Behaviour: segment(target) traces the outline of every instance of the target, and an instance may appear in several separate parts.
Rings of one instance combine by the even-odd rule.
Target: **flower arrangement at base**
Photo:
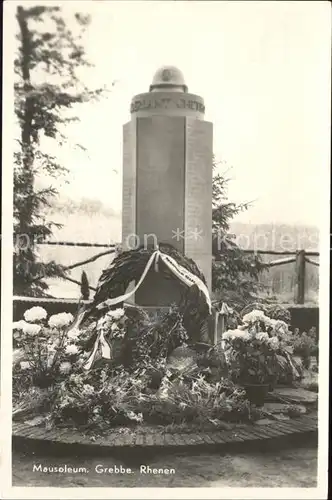
[[[243,324],[236,329],[226,331],[222,337],[230,375],[233,381],[246,387],[250,386],[264,386],[266,391],[285,378],[292,382],[302,375],[293,358],[292,337],[287,324],[283,321],[269,318],[262,310],[253,310],[242,317]],[[260,390],[256,387],[256,391]]]
[[[134,320],[129,308],[108,311],[81,331],[76,330],[73,316],[64,312],[49,318],[41,311],[31,311],[24,317],[30,321],[23,320],[14,323],[13,394],[15,419],[34,417],[33,421],[48,427],[71,426],[93,432],[101,433],[117,426],[182,425],[201,425],[218,426],[224,421],[247,421],[255,417],[243,390],[226,378],[211,376],[210,367],[219,369],[211,353],[204,356],[204,363],[200,361],[200,355],[196,355],[197,361],[182,369],[170,363],[170,354],[179,346],[193,352],[186,344],[188,337],[182,323],[181,314],[174,307],[156,317],[149,318],[143,315],[139,321]],[[108,346],[109,359],[94,355],[94,361],[88,369],[86,367],[94,352],[96,333],[102,333]],[[121,361],[126,353],[130,353],[125,366]]]
[[[89,430],[96,430],[100,433],[114,427],[145,425],[179,425],[186,424],[218,426],[224,421],[247,421],[255,417],[251,410],[249,403],[243,391],[227,380],[222,380],[216,384],[211,384],[205,380],[204,376],[196,374],[190,380],[180,376],[174,378],[174,374],[167,370],[158,389],[151,389],[149,382],[150,378],[147,369],[141,369],[131,373],[122,368],[111,372],[106,369],[101,370],[98,377],[91,374],[90,383],[87,376],[71,376],[61,387],[54,402],[52,413],[53,422],[57,425],[71,425]]]

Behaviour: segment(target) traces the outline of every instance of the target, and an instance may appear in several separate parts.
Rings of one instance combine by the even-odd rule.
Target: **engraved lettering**
[[[182,109],[185,108],[185,101],[184,99],[180,99],[177,104],[177,107]]]
[[[169,105],[171,101],[171,99],[169,98],[163,98],[162,101],[164,105],[165,109],[168,109]]]
[[[146,100],[147,99],[140,100],[136,100],[132,101],[130,108],[130,112],[133,113],[137,112],[141,110],[158,109],[169,109],[173,107],[180,109],[188,109],[199,112],[204,113],[205,111],[205,106],[201,103],[197,101],[183,98],[175,100],[171,98],[154,98]]]

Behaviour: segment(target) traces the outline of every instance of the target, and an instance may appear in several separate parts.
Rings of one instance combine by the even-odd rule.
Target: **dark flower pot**
[[[265,398],[267,395],[269,391],[269,384],[244,384],[244,388],[246,392],[247,397],[249,401],[259,407],[263,406],[264,404]]]

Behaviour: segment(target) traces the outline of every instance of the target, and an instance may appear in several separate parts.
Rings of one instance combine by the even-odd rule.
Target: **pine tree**
[[[67,140],[61,130],[64,124],[77,119],[73,112],[73,106],[98,97],[104,89],[88,90],[77,76],[77,70],[85,66],[89,66],[82,43],[82,37],[90,19],[80,14],[75,14],[73,28],[68,27],[59,7],[39,6],[28,8],[20,6],[15,13],[18,24],[18,52],[14,64],[16,77],[15,86],[15,113],[20,131],[14,158],[14,295],[45,295],[48,287],[44,280],[39,278],[63,275],[64,269],[53,261],[45,263],[41,262],[36,251],[36,245],[51,236],[55,223],[44,219],[44,210],[58,193],[53,186],[37,190],[35,180],[37,175],[43,174],[55,178],[66,173],[66,168],[58,162],[56,157],[47,153],[43,145],[43,138],[52,138],[59,147]]]
[[[260,287],[259,282],[260,273],[266,268],[259,255],[244,252],[237,244],[235,240],[234,235],[230,233],[230,224],[233,218],[241,212],[249,208],[250,203],[237,204],[229,201],[227,196],[229,180],[225,175],[215,174],[213,178],[212,195],[213,193],[212,224],[212,233],[213,237],[212,244],[213,261],[212,268],[212,288],[216,296],[236,308],[241,308],[254,300]],[[216,171],[217,165],[214,159],[213,166],[214,173]]]

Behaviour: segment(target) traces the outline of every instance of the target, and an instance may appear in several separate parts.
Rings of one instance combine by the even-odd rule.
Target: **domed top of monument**
[[[153,78],[152,84],[150,86],[150,92],[166,91],[177,92],[187,92],[188,89],[185,83],[184,77],[181,71],[177,67],[173,66],[163,66],[157,70]]]

